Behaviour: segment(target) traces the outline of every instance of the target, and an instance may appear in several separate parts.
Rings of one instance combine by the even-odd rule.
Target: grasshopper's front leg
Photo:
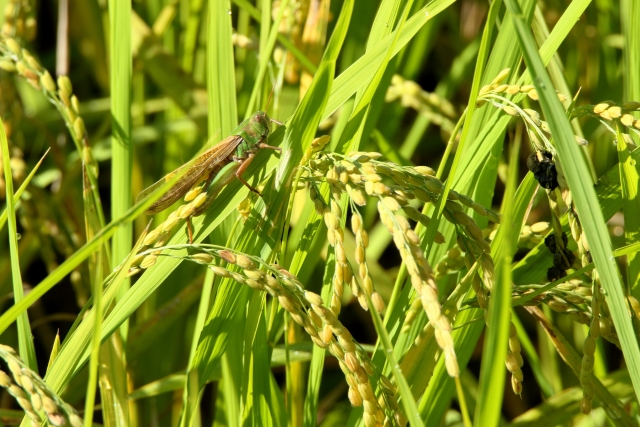
[[[282,153],[282,149],[279,147],[271,146],[265,143],[260,143],[258,146],[261,148],[265,148],[272,149],[278,151],[281,155]]]

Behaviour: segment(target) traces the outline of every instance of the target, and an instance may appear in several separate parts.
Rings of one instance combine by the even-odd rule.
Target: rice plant
[[[640,3],[633,1],[428,1],[280,0],[40,2],[5,0],[0,43],[0,198],[0,425],[169,426],[232,425],[355,426],[638,425],[640,294],[639,222],[637,145],[640,140]]]

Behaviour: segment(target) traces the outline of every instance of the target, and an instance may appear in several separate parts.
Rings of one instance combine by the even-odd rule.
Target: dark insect
[[[554,234],[551,234],[545,238],[545,245],[549,250],[552,254],[554,254],[558,251],[556,243],[556,239]],[[562,232],[562,239],[563,245],[566,249],[566,247],[568,243],[568,238],[566,234]]]
[[[542,173],[546,163],[551,163],[552,159],[551,153],[544,151],[536,151],[527,158],[527,166],[530,171],[535,174]]]
[[[557,252],[554,254],[553,261],[555,267],[565,270],[570,269],[573,264],[575,260],[575,256],[570,250],[566,250],[563,252]]]
[[[549,282],[553,282],[560,279],[566,275],[566,271],[560,268],[553,266],[555,267],[550,267],[547,272],[547,278]]]
[[[590,251],[586,251],[586,254],[585,252],[587,259],[587,260],[589,263],[593,262],[592,255],[591,257]]]
[[[555,234],[551,234],[546,237],[544,241],[545,245],[553,255],[556,251],[556,249]]]
[[[555,281],[567,275],[565,271],[571,268],[576,258],[572,251],[567,249],[568,239],[567,234],[561,233],[564,250],[560,249],[557,244],[555,235],[551,234],[545,238],[545,245],[553,255],[553,267],[549,268],[547,272],[547,279],[551,282]]]
[[[553,190],[558,187],[556,164],[553,162],[551,153],[544,151],[546,152],[536,152],[530,155],[527,159],[527,166],[541,186],[542,187],[549,190]]]
[[[573,265],[576,260],[576,257],[573,252],[569,251],[570,250],[565,250],[565,256],[570,266],[574,266]]]

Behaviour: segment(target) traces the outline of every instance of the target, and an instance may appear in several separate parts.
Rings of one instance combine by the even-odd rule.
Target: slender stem
[[[126,0],[114,0],[109,2],[110,25],[110,74],[111,96],[112,140],[111,198],[112,204],[111,213],[113,218],[121,217],[132,205],[132,159],[133,153],[131,141],[131,84],[132,66],[131,43],[131,2]],[[118,263],[126,257],[131,251],[132,234],[132,223],[124,223],[115,233],[113,239],[112,258],[114,263]],[[124,295],[129,286],[129,281],[125,281],[121,289],[120,296]],[[121,331],[126,333],[126,327]]]

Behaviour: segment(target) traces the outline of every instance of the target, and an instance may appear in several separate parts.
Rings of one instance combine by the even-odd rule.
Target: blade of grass
[[[110,337],[110,339],[100,347],[99,383],[101,391],[101,406],[104,425],[109,425],[119,427],[133,427],[133,423],[129,421],[129,413],[127,374],[124,370],[126,364],[124,358],[124,350],[122,340],[118,331]]]
[[[640,38],[637,37],[637,23],[640,22],[640,3],[633,0],[622,0],[620,3],[620,13],[622,32],[624,38],[623,51],[625,72],[624,73],[623,87],[624,99],[627,101],[636,101],[640,99],[640,75],[637,71],[640,63]],[[635,271],[640,270],[640,260],[635,260]],[[640,140],[637,135],[632,134],[637,145]]]
[[[16,305],[24,301],[24,292],[20,269],[18,245],[18,237],[14,197],[12,170],[10,160],[10,153],[7,139],[4,124],[0,119],[0,152],[2,156],[3,167],[7,208],[9,248],[14,299]],[[18,314],[17,321],[19,352],[20,356],[29,368],[37,372],[37,362],[28,315],[25,309]]]
[[[182,65],[183,69],[189,73],[193,71],[197,45],[200,27],[201,15],[203,11],[204,2],[201,0],[189,0],[189,8],[187,22],[185,26],[183,42],[183,46]]]
[[[627,146],[621,131],[621,125],[617,123],[617,148],[619,161],[620,175],[620,179],[622,194],[625,231],[625,240],[627,244],[635,243],[640,241],[640,200],[638,196],[638,183],[640,180],[640,175],[634,164]],[[627,255],[628,269],[628,275],[627,290],[636,298],[640,297],[640,257],[636,254]]]
[[[508,179],[503,200],[502,221],[498,231],[500,238],[505,244],[494,246],[492,256],[495,261],[495,284],[490,288],[491,296],[489,303],[488,326],[484,343],[476,409],[474,420],[474,425],[481,426],[488,426],[497,425],[500,417],[504,393],[505,373],[504,361],[506,356],[511,323],[510,319],[511,305],[511,265],[515,250],[512,235],[515,231],[514,216],[514,198],[518,173],[518,164],[520,141],[516,141],[512,145],[509,162],[509,168]]]
[[[242,404],[242,373],[250,368],[250,363],[237,363],[243,358],[244,334],[246,330],[246,318],[242,302],[249,299],[246,288],[234,283],[235,289],[230,290],[237,293],[236,300],[241,302],[233,305],[238,308],[237,312],[228,313],[219,309],[220,305],[219,300],[228,300],[229,294],[218,292],[212,309],[208,314],[215,313],[220,319],[224,316],[226,321],[233,324],[233,330],[239,332],[229,337],[225,347],[215,351],[221,351],[220,361],[222,378],[220,383],[224,391],[224,407],[226,414],[226,422],[229,427],[242,427]],[[210,335],[211,322],[206,322],[200,338],[199,344]],[[198,365],[194,364],[191,370],[199,374]],[[198,387],[203,388],[204,383],[201,378]],[[198,361],[198,352],[194,363]],[[223,328],[223,333],[228,333]]]
[[[569,5],[554,27],[550,35],[540,47],[539,52],[540,57],[545,65],[549,63],[568,34],[574,27],[583,14],[587,7],[591,4],[592,0],[574,0]],[[528,69],[523,74],[519,80],[519,84],[531,84],[532,77]]]
[[[272,373],[269,375],[271,395],[270,394],[271,400],[269,410],[275,427],[283,427],[287,426],[287,416],[285,398],[280,388],[280,386]]]
[[[18,190],[13,196],[14,206],[20,198],[22,194],[31,181],[31,180],[35,175],[47,154],[50,152],[50,147],[44,154],[26,178]],[[4,225],[7,220],[8,216],[8,211],[6,207],[0,216],[0,231],[3,229]]]
[[[61,345],[59,332],[58,332],[55,337],[50,355],[49,354],[49,359],[47,367],[47,370],[49,370],[53,362],[56,358],[58,355]]]
[[[590,182],[588,170],[579,153],[571,127],[535,46],[532,34],[522,18],[522,13],[518,4],[512,0],[505,0],[508,9],[515,21],[519,43],[521,46],[540,99],[541,106],[555,140],[560,160],[562,161],[564,172],[582,223],[583,230],[588,240],[594,262],[600,276],[615,327],[619,337],[625,360],[628,366],[636,397],[640,397],[640,352],[627,311],[622,285],[613,254],[604,218],[600,209],[592,209],[599,204],[594,189]]]
[[[640,3],[632,0],[624,0],[620,2],[621,14],[621,23],[624,40],[624,45],[623,49],[625,69],[624,78],[624,95],[626,101],[640,100],[640,75],[637,71],[640,63],[640,39],[637,35],[637,26],[640,21]],[[628,243],[632,243],[633,236],[631,230],[638,230],[637,216],[633,216],[637,208],[631,209],[633,205],[638,203],[637,194],[637,189],[630,188],[638,181],[633,181],[634,177],[632,169],[627,164],[623,168],[627,177],[627,184],[630,190],[625,204],[625,237]],[[640,298],[640,256],[632,256],[627,258],[628,268],[628,281],[632,293],[636,298]],[[640,139],[636,134],[629,132],[637,145]],[[626,222],[627,220],[634,221],[631,225]],[[635,171],[635,179],[638,179],[637,171]],[[621,164],[623,159],[619,157]]]
[[[157,396],[163,393],[174,391],[184,387],[186,376],[184,373],[174,373],[145,385],[137,388],[128,395],[129,400],[135,400]]]
[[[362,137],[371,133],[379,116],[388,84],[395,69],[395,62],[390,62],[394,55],[394,50],[406,21],[413,2],[409,1],[405,6],[397,28],[390,43],[376,69],[375,73],[365,86],[361,86],[356,93],[356,101],[348,122],[337,145],[336,150],[343,153],[358,149],[361,143]],[[382,4],[374,20],[373,28],[367,43],[367,52],[371,51],[389,32],[390,23],[395,22],[400,3],[388,1]],[[342,204],[343,212],[346,212],[347,200],[345,199]]]
[[[391,32],[395,25],[402,2],[398,0],[383,0],[380,5],[376,13],[366,46],[366,51],[368,51],[387,36]],[[401,29],[400,25],[397,29]]]
[[[393,49],[398,39],[400,32],[406,21],[414,2],[410,1],[405,4],[402,16],[398,19],[398,13],[400,12],[401,2],[394,0],[387,0],[382,3],[375,16],[372,28],[367,41],[366,52],[370,51],[374,47],[389,34],[394,27],[394,23],[398,20],[396,35],[389,48],[385,53],[385,57],[372,79],[366,86],[362,86],[357,92],[355,98],[355,106],[351,113],[351,119],[363,114],[361,122],[347,123],[345,130],[341,135],[341,139],[350,134],[352,128],[357,126],[354,136],[350,142],[346,142],[343,146],[345,150],[356,150],[361,145],[363,137],[367,139],[378,124],[379,118],[385,103],[384,99],[392,78],[396,71],[398,58],[394,58]],[[346,201],[342,205],[343,211],[346,211],[347,206]],[[340,143],[337,149],[342,151]]]
[[[98,369],[100,350],[100,329],[102,325],[102,312],[103,308],[102,303],[102,261],[103,248],[99,248],[97,252],[95,273],[93,279],[94,289],[93,293],[94,297],[94,308],[96,319],[94,323],[93,336],[91,346],[91,356],[89,368],[89,378],[87,382],[87,391],[84,409],[85,409],[84,418],[84,427],[91,427],[93,424],[93,417],[97,385],[98,381]]]
[[[380,342],[386,356],[388,365],[390,366],[401,398],[401,402],[411,426],[421,426],[425,425],[420,417],[418,409],[407,380],[402,372],[398,363],[395,358],[392,343],[380,316],[378,312],[373,308],[369,310],[376,330],[379,335]],[[374,307],[369,297],[365,294],[369,307]]]
[[[264,425],[260,403],[260,399],[265,399],[264,381],[259,377],[264,374],[268,380],[269,375],[268,356],[263,353],[261,358],[258,353],[264,350],[266,331],[264,327],[264,313],[265,293],[252,292],[246,307],[245,324],[242,329],[236,327],[238,331],[242,330],[245,334],[237,334],[237,337],[231,337],[231,342],[237,340],[239,344],[238,354],[226,352],[224,356],[228,359],[230,367],[238,381],[239,389],[233,399],[238,399],[240,409],[237,414],[238,425]],[[264,372],[259,372],[260,365],[266,365]],[[245,363],[237,363],[241,357]],[[232,348],[231,344],[228,349]]]
[[[262,56],[262,52],[268,52],[269,36],[270,36],[271,18],[272,7],[270,0],[261,0],[260,6],[260,24],[259,47],[260,56]],[[284,12],[284,11],[288,5],[280,3],[278,6],[280,8],[277,12]]]
[[[624,96],[627,101],[640,100],[640,75],[637,71],[640,63],[640,39],[637,35],[637,26],[640,21],[640,3],[633,0],[622,0],[620,3],[620,14],[622,31],[624,39],[623,49],[625,69],[623,84],[624,84]]]
[[[111,192],[111,218],[119,218],[127,212],[132,204],[132,179],[133,149],[131,141],[131,93],[132,65],[131,42],[131,2],[126,0],[115,0],[109,2],[110,30],[110,77],[111,99],[112,137]],[[112,262],[119,263],[131,252],[132,232],[133,228],[131,222],[124,222],[115,231],[113,238],[112,251]],[[119,294],[120,299],[130,285],[130,281],[125,280],[123,288]],[[126,341],[128,327],[126,323],[121,330]]]
[[[248,326],[245,330],[249,333],[245,337],[245,355],[249,361],[249,372],[245,371],[244,386],[244,407],[243,425],[256,425],[267,426],[273,422],[282,420],[272,419],[271,407],[277,409],[273,400],[278,400],[271,394],[271,381],[272,375],[270,367],[269,346],[267,338],[266,318],[264,310],[266,294],[253,292],[249,307]],[[285,412],[285,406],[281,412]],[[255,325],[250,324],[255,321]]]
[[[127,374],[123,369],[126,365],[124,358],[124,351],[121,338],[118,332],[111,336],[111,340],[103,345],[101,341],[101,332],[103,321],[103,307],[109,305],[113,296],[120,288],[127,277],[127,272],[135,259],[135,255],[143,245],[148,230],[148,226],[141,235],[110,284],[110,292],[105,292],[103,288],[102,273],[103,264],[101,259],[103,255],[103,250],[98,250],[96,269],[94,276],[93,309],[89,314],[93,319],[91,342],[89,347],[90,355],[90,375],[87,387],[87,401],[85,405],[85,427],[92,426],[93,417],[87,414],[93,411],[96,385],[97,378],[101,387],[102,416],[107,424],[117,426],[130,426],[127,387]]]
[[[84,426],[88,427],[92,426],[95,401],[95,395],[97,390],[98,380],[98,372],[100,361],[100,341],[99,339],[103,313],[102,296],[103,270],[104,256],[104,251],[108,249],[108,245],[103,245],[89,259],[90,282],[93,286],[92,300],[97,320],[94,325],[93,336],[91,348],[91,357],[87,385],[87,396],[85,402]],[[86,239],[90,240],[93,239],[100,229],[100,224],[96,214],[96,208],[91,190],[91,183],[88,176],[87,166],[83,163],[83,195]],[[111,420],[109,417],[111,411],[103,413],[103,418]]]
[[[194,328],[194,334],[191,343],[191,347],[189,355],[188,366],[191,366],[196,353],[198,343],[210,304],[210,300],[213,292],[214,276],[212,270],[207,269],[202,289],[200,301]],[[183,413],[181,419],[181,426],[190,425],[190,418],[192,415],[188,408],[196,408],[200,394],[197,385],[197,378],[195,378],[195,372],[188,371],[183,377],[183,381],[181,385],[183,389]],[[191,375],[191,379],[187,378]]]
[[[231,16],[229,12],[231,6],[229,0],[223,1],[212,1],[208,2],[207,69],[207,82],[208,116],[208,134],[210,139],[218,140],[225,136],[230,134],[237,125],[238,118],[235,89],[236,87],[232,35]]]

